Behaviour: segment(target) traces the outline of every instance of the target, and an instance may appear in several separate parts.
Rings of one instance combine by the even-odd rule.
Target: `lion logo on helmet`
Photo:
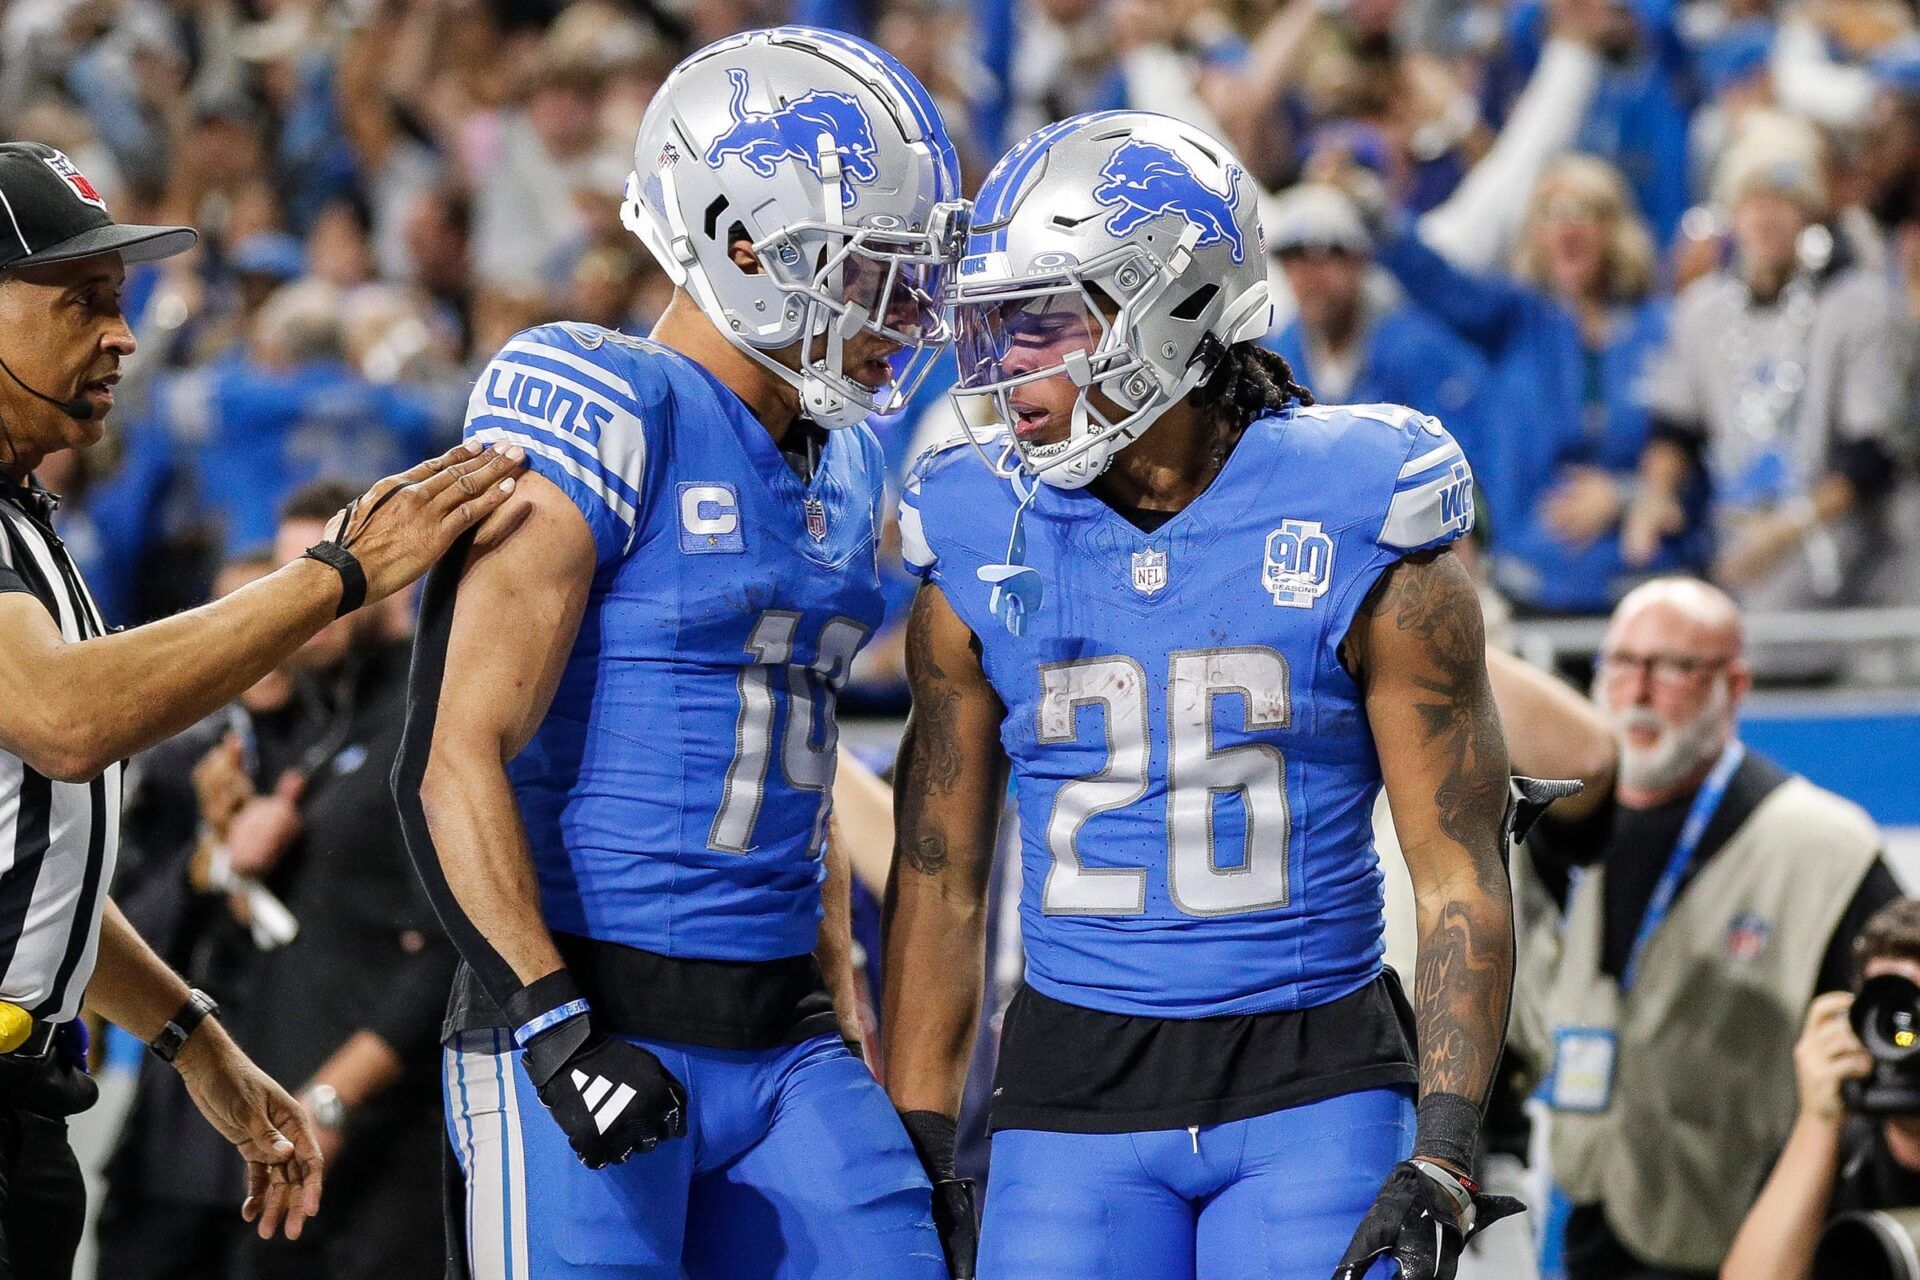
[[[829,136],[840,157],[843,175],[852,183],[871,183],[878,177],[877,150],[870,121],[860,103],[848,94],[815,89],[768,112],[749,111],[745,105],[750,80],[743,69],[729,68],[726,73],[733,87],[728,108],[734,123],[708,146],[704,158],[707,165],[717,169],[727,157],[738,157],[759,177],[772,178],[782,160],[798,160],[817,176],[824,177],[818,148],[821,134]],[[845,190],[844,203],[852,206],[856,197],[850,186]]]
[[[1102,205],[1115,207],[1105,226],[1115,236],[1124,236],[1143,223],[1167,214],[1177,215],[1200,229],[1199,246],[1221,243],[1230,244],[1233,263],[1240,264],[1245,256],[1244,238],[1234,216],[1240,202],[1239,166],[1227,166],[1228,191],[1223,194],[1206,185],[1176,153],[1163,145],[1131,139],[1119,145],[1101,172],[1104,181],[1093,190],[1093,198]]]

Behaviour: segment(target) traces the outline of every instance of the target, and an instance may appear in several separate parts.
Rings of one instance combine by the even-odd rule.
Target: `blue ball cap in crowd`
[[[1737,23],[1703,45],[1697,54],[1700,72],[1710,94],[1716,96],[1729,87],[1763,70],[1769,60],[1776,30],[1775,25],[1768,20],[1756,18]]]
[[[229,256],[229,266],[236,273],[268,276],[284,281],[298,279],[306,274],[306,255],[304,247],[298,239],[284,232],[261,232],[249,236],[236,245]]]
[[[1907,96],[1920,97],[1920,36],[1908,36],[1892,42],[1873,57],[1869,65],[1877,84],[1886,91]]]
[[[0,142],[0,269],[63,262],[110,252],[118,253],[127,265],[180,254],[193,245],[198,233],[186,227],[126,225],[114,222],[100,193],[64,153],[42,143],[27,141]]]

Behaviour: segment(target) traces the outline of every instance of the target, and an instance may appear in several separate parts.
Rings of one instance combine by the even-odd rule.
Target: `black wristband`
[[[921,1164],[932,1181],[956,1178],[955,1156],[957,1125],[954,1119],[936,1111],[918,1110],[899,1113]]]
[[[1481,1107],[1461,1095],[1442,1092],[1423,1097],[1418,1104],[1413,1155],[1445,1161],[1464,1173],[1470,1174],[1474,1167],[1475,1152],[1481,1119]]]
[[[328,565],[338,573],[342,581],[342,593],[335,617],[342,617],[360,608],[366,602],[367,584],[363,569],[356,557],[338,542],[323,541],[308,548],[302,555]]]
[[[180,1050],[201,1022],[218,1011],[219,1005],[209,994],[196,988],[191,990],[188,999],[149,1045],[150,1051],[164,1062],[172,1063]]]

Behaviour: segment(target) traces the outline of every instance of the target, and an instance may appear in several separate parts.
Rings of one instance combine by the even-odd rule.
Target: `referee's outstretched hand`
[[[366,580],[365,603],[373,603],[407,586],[435,564],[459,536],[473,528],[506,501],[526,460],[521,447],[485,448],[470,441],[399,474],[381,479],[327,525],[325,539],[343,546],[358,561]]]
[[[247,1164],[246,1196],[241,1211],[244,1219],[255,1224],[262,1240],[281,1232],[289,1239],[298,1239],[307,1219],[319,1212],[324,1160],[305,1111],[284,1089],[258,1068],[210,1018],[203,1024],[181,1049],[174,1062],[194,1103],[208,1122],[238,1150]]]

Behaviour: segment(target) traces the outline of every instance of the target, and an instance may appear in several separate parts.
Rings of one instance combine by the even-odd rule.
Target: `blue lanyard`
[[[1648,944],[1666,918],[1707,827],[1720,805],[1733,775],[1746,755],[1744,745],[1736,739],[1726,747],[1691,804],[1680,833],[1646,908],[1619,984],[1623,993],[1631,990],[1636,982],[1641,959]]]

